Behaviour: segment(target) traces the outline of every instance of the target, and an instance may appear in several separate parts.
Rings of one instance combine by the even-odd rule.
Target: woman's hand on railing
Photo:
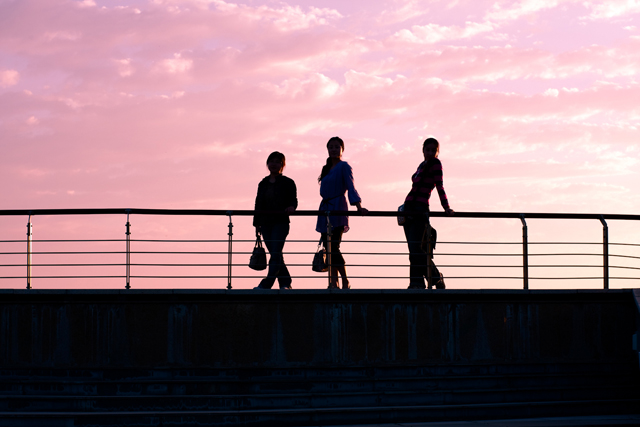
[[[357,203],[356,205],[358,212],[362,215],[366,215],[368,213],[368,209],[362,207],[360,203]]]
[[[455,213],[455,211],[451,209],[446,209],[445,212],[447,216],[453,216]]]

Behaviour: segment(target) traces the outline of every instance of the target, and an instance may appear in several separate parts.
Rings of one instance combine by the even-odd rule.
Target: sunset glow
[[[316,210],[320,201],[317,178],[326,158],[325,143],[336,134],[345,140],[344,158],[353,168],[356,186],[368,210],[396,210],[410,189],[410,178],[421,160],[421,142],[430,135],[440,140],[445,187],[452,209],[462,212],[640,213],[640,0],[547,0],[498,1],[472,0],[301,1],[147,0],[0,0],[0,174],[3,184],[0,209],[97,208],[252,209],[258,182],[268,174],[264,161],[275,149],[286,154],[285,174],[297,182],[300,210]],[[179,218],[133,217],[133,237],[140,239],[226,239],[227,218]],[[124,238],[124,219],[99,217],[35,218],[34,238]],[[438,218],[433,220],[442,241],[520,241],[521,222]],[[530,241],[602,242],[600,222],[530,221]],[[394,218],[354,218],[345,240],[404,240]],[[609,223],[611,242],[640,243],[640,223]],[[293,217],[290,240],[317,240],[313,218]],[[0,240],[24,239],[26,218],[4,218],[0,227]],[[514,287],[514,283],[490,281],[475,282],[450,280],[447,287]],[[250,240],[254,232],[249,218],[238,218],[233,226],[236,239]],[[144,281],[146,287],[212,287],[210,282],[177,283]],[[315,251],[315,243],[286,243],[286,251]],[[354,279],[351,287],[390,287],[389,283]],[[294,288],[324,287],[324,282],[294,279]],[[310,267],[292,268],[292,274],[312,275]],[[286,261],[311,264],[310,254]],[[257,280],[238,281],[238,288],[254,287]],[[408,270],[394,268],[388,275],[408,275]],[[436,196],[431,198],[432,210],[442,210]],[[633,281],[619,281],[616,287],[632,287]],[[14,282],[0,281],[0,287],[18,287]],[[237,275],[254,274],[238,266]],[[397,280],[392,287],[404,287],[406,280]],[[380,263],[407,262],[404,257]],[[348,265],[359,258],[345,255]],[[444,268],[445,275],[453,276],[455,270]],[[639,257],[638,247],[626,250]],[[600,287],[598,281],[583,286]],[[363,247],[353,244],[347,252]]]

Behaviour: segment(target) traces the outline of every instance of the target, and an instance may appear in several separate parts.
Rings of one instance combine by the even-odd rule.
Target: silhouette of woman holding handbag
[[[424,161],[419,165],[417,170],[412,177],[412,187],[404,202],[404,212],[418,212],[423,214],[406,217],[403,226],[409,249],[410,271],[410,280],[409,289],[425,289],[425,277],[430,290],[434,286],[438,289],[444,289],[445,285],[442,274],[438,270],[433,260],[433,245],[435,244],[429,219],[429,199],[433,189],[437,189],[441,204],[448,216],[455,213],[450,207],[443,185],[443,171],[441,162],[438,158],[439,150],[439,142],[434,138],[427,138],[423,144],[423,151]],[[431,240],[431,244],[423,245],[423,241]],[[424,250],[426,246],[430,246],[430,251]],[[431,269],[431,277],[428,276]]]
[[[326,163],[323,167],[318,180],[320,184],[320,194],[322,198],[319,209],[321,211],[348,211],[348,206],[344,193],[348,193],[349,203],[357,207],[358,213],[365,214],[369,211],[361,206],[361,199],[354,185],[353,173],[350,165],[341,159],[344,149],[344,141],[338,137],[331,137],[327,144],[328,157]],[[340,250],[341,236],[349,230],[348,216],[330,216],[330,222],[332,227],[331,240],[331,277],[328,289],[339,289],[338,282],[338,272],[342,278],[342,289],[349,289],[350,287],[345,265],[345,261]],[[317,221],[316,230],[321,233],[324,247],[327,251],[327,216],[319,216]]]
[[[286,162],[284,154],[275,151],[268,156],[266,164],[270,174],[259,183],[255,204],[255,211],[273,211],[282,212],[282,215],[254,215],[253,224],[256,229],[256,235],[261,233],[263,237],[270,256],[267,275],[255,289],[271,289],[277,278],[280,289],[291,289],[292,279],[285,263],[282,251],[290,228],[289,214],[295,211],[298,205],[296,184],[292,179],[282,175]]]

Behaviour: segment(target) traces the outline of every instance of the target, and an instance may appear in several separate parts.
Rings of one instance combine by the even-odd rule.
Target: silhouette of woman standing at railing
[[[296,184],[291,178],[281,175],[286,163],[284,154],[275,151],[268,156],[266,164],[270,174],[259,183],[255,204],[255,211],[282,211],[283,215],[254,215],[253,224],[256,228],[256,236],[261,232],[270,255],[268,274],[255,289],[271,289],[277,277],[280,289],[291,289],[292,279],[285,263],[282,251],[290,228],[289,214],[294,212],[298,205]]]
[[[368,211],[361,206],[361,199],[355,188],[351,165],[341,159],[344,149],[344,141],[338,137],[331,137],[327,144],[328,156],[326,163],[323,167],[318,180],[320,184],[320,194],[322,198],[319,209],[321,211],[348,211],[348,206],[344,193],[348,193],[349,203],[355,206],[362,215]],[[329,289],[338,289],[338,272],[342,278],[342,289],[349,289],[349,282],[346,271],[345,261],[340,250],[341,236],[349,230],[348,216],[330,216],[330,222],[332,227],[331,240],[331,277]],[[322,234],[322,239],[325,250],[328,250],[327,235],[327,216],[318,216],[316,230]]]
[[[438,157],[439,151],[439,142],[434,138],[427,138],[423,144],[423,151],[424,159],[412,177],[412,188],[405,200],[404,211],[411,212],[420,212],[424,214],[406,217],[403,226],[409,249],[410,271],[410,280],[409,289],[425,289],[425,277],[430,290],[434,284],[437,289],[444,289],[445,285],[442,274],[438,270],[433,261],[433,245],[435,241],[432,236],[429,218],[429,199],[433,189],[437,189],[441,204],[448,216],[455,213],[450,207],[443,185],[443,167]],[[427,239],[431,240],[432,244],[424,245]],[[426,245],[430,248],[429,253],[423,249]],[[431,278],[429,278],[429,266],[431,271]]]

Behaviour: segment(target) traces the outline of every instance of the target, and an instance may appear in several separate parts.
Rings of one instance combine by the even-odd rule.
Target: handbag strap
[[[261,237],[259,233],[257,233],[256,236],[256,242],[254,247],[257,248],[262,248],[262,242]]]

